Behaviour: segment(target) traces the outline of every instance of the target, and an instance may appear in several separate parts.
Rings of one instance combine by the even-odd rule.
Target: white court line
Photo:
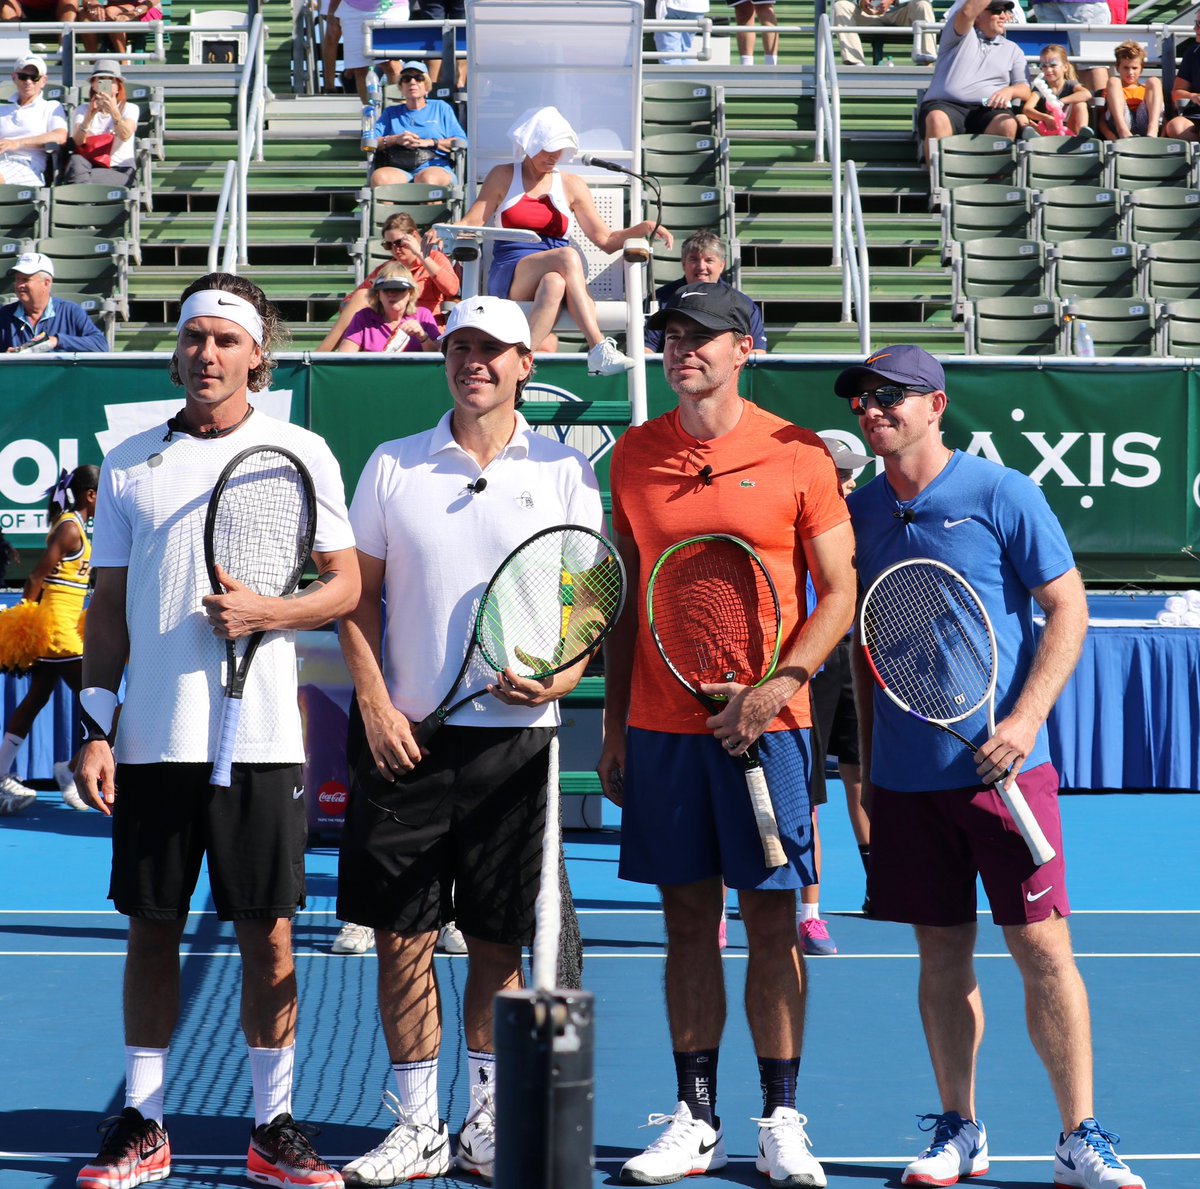
[[[18,1152],[0,1151],[0,1161],[64,1161],[91,1160],[95,1152]],[[912,1160],[912,1153],[899,1156],[819,1155],[819,1161],[828,1164],[857,1164],[904,1165]],[[172,1165],[228,1163],[245,1165],[246,1153],[222,1154],[183,1154],[171,1151]],[[1164,1153],[1144,1154],[1122,1153],[1122,1159],[1128,1162],[1199,1161],[1200,1153]],[[992,1163],[1052,1163],[1055,1157],[1042,1154],[998,1156],[990,1153],[989,1158]],[[594,1163],[598,1166],[623,1164],[629,1157],[596,1157]],[[339,1164],[356,1158],[354,1154],[327,1154],[322,1157],[328,1162]],[[755,1162],[756,1156],[729,1156],[729,1164],[750,1163]]]

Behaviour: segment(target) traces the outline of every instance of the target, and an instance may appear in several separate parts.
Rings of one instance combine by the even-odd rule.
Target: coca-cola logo
[[[320,786],[317,798],[319,809],[323,815],[333,817],[340,817],[344,815],[348,800],[348,792],[345,784],[339,781],[328,781]]]

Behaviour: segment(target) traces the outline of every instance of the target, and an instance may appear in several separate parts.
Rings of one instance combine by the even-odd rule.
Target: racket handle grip
[[[788,861],[782,845],[764,771],[760,765],[745,768],[745,776],[755,819],[763,849],[765,864],[771,868],[786,866]]]
[[[242,706],[242,699],[226,696],[223,701],[216,756],[213,765],[210,782],[213,787],[228,788],[231,782],[231,772],[234,750]]]
[[[1011,789],[1005,789],[1003,779],[994,786],[1012,817],[1035,862],[1040,866],[1052,860],[1057,854],[1045,836],[1023,795],[1015,783]]]
[[[442,724],[442,720],[438,718],[435,711],[419,722],[413,729],[414,740],[422,747],[426,746],[429,740]]]

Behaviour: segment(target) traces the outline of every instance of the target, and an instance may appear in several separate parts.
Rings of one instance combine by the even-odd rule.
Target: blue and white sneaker
[[[1117,1157],[1114,1148],[1120,1137],[1103,1129],[1093,1117],[1082,1121],[1079,1128],[1068,1135],[1060,1135],[1055,1154],[1054,1184],[1065,1189],[1146,1189],[1145,1181],[1131,1171],[1125,1163]]]
[[[902,1185],[950,1186],[964,1177],[975,1177],[987,1173],[989,1165],[986,1131],[982,1123],[975,1120],[965,1120],[955,1111],[942,1114],[927,1114],[920,1117],[921,1130],[934,1132],[932,1143],[906,1169],[901,1180]]]

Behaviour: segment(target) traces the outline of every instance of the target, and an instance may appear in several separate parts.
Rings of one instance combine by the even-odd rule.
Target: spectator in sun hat
[[[10,274],[17,300],[0,309],[0,350],[7,352],[38,351],[104,352],[110,350],[106,338],[77,303],[53,297],[54,263],[47,255],[27,251],[16,259]]]
[[[451,186],[456,184],[451,153],[455,140],[466,141],[466,133],[448,103],[427,98],[431,84],[423,62],[409,61],[401,66],[399,84],[404,103],[386,108],[379,117],[375,129],[377,147],[371,179],[372,187],[385,184],[402,184],[411,181],[421,184]]]
[[[127,101],[120,63],[115,59],[100,59],[95,64],[91,75],[89,101],[76,109],[73,119],[72,136],[74,151],[66,167],[63,180],[68,183],[88,183],[125,187],[131,186],[136,166],[134,142],[140,107]]]
[[[42,93],[46,85],[47,71],[45,58],[34,54],[27,54],[17,59],[12,75],[16,89],[13,101],[0,107],[0,183],[41,187],[46,183],[45,173],[54,147],[65,144],[67,137],[67,119],[61,103],[44,99]]]

